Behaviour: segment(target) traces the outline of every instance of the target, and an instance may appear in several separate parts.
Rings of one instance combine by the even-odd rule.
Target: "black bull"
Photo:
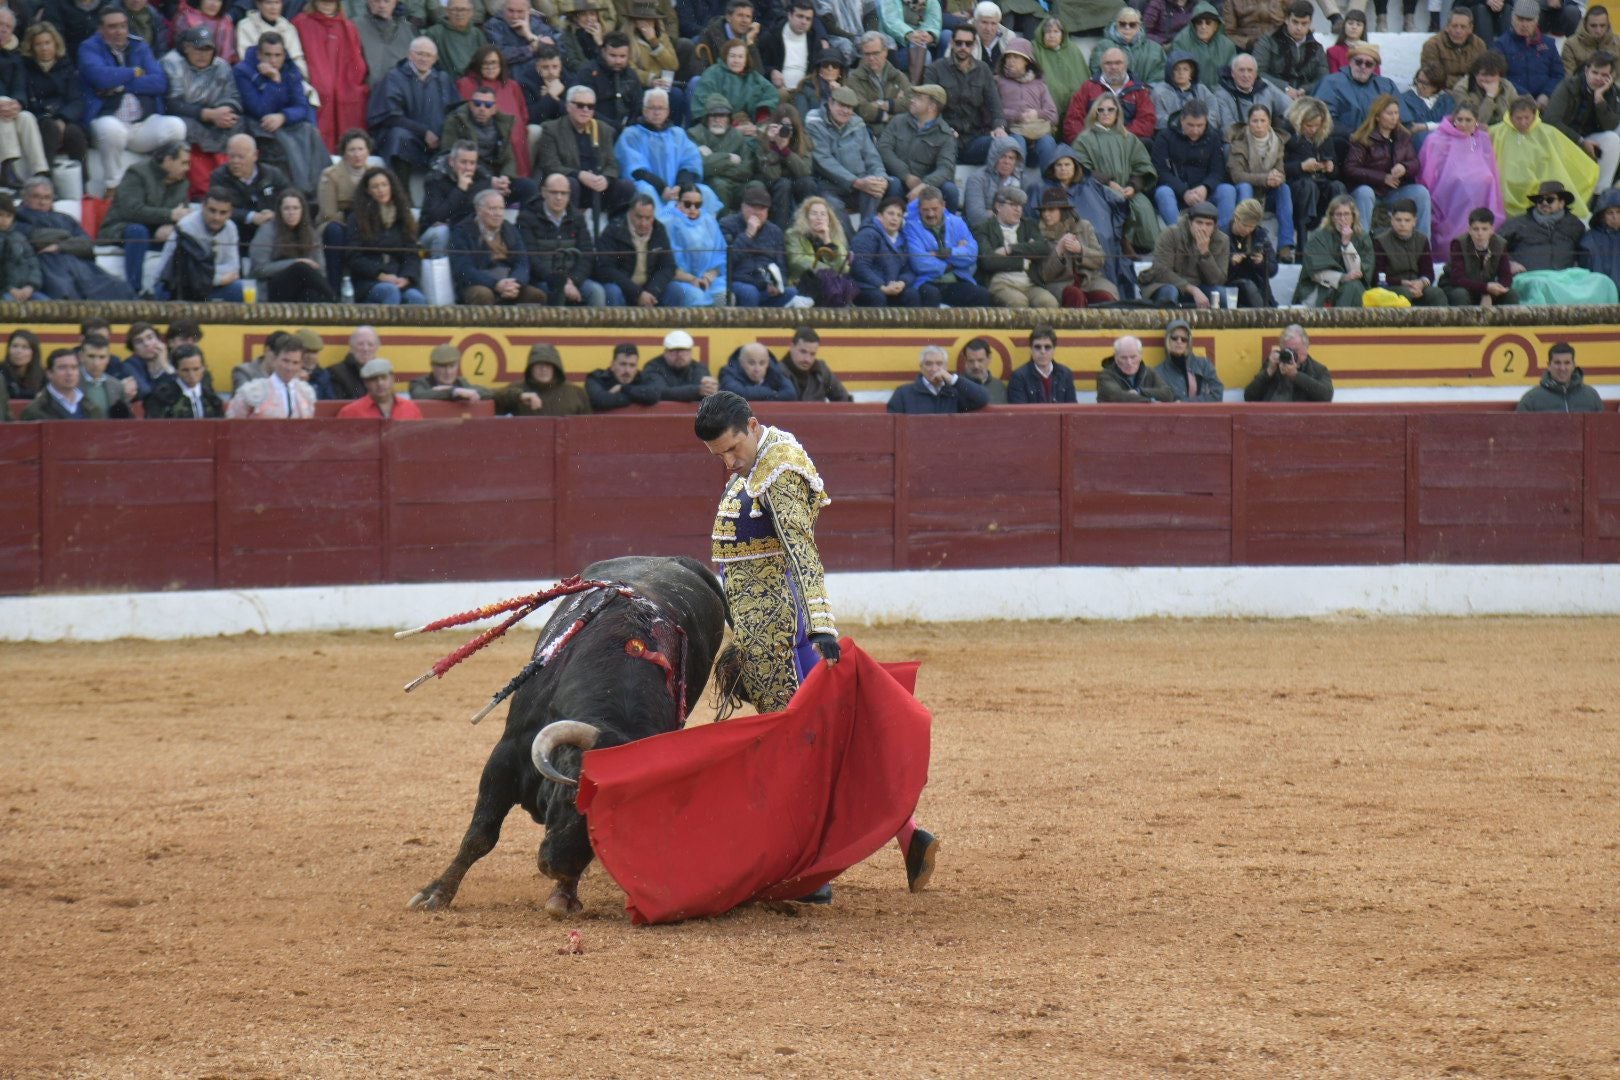
[[[678,664],[682,648],[670,620],[685,631],[685,709],[688,713],[700,698],[724,633],[726,610],[721,584],[705,566],[693,559],[632,556],[597,562],[583,570],[584,578],[626,584],[652,605],[614,595],[556,656],[514,694],[503,734],[483,769],[474,814],[455,857],[441,876],[414,896],[409,906],[432,911],[450,905],[469,867],[496,847],[503,821],[513,805],[521,805],[546,831],[538,856],[540,872],[558,882],[545,907],[549,914],[560,917],[581,910],[577,883],[593,856],[584,819],[575,806],[575,788],[543,778],[532,755],[537,736],[549,725],[556,725],[543,742],[559,746],[554,765],[577,776],[582,745],[616,746],[677,728],[677,706],[663,667],[627,652],[627,643],[636,638]],[[568,628],[600,592],[572,595],[553,612],[537,641],[536,652]]]

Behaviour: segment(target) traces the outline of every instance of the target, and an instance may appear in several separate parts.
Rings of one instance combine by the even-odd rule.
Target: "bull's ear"
[[[535,768],[546,778],[554,782],[568,786],[577,786],[577,779],[566,776],[557,770],[550,759],[557,748],[564,745],[573,745],[585,750],[593,748],[600,737],[600,730],[587,723],[570,720],[557,720],[547,725],[536,735],[531,755]]]

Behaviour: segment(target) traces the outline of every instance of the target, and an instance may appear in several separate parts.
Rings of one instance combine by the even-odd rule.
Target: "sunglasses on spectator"
[[[701,199],[695,201],[682,199],[680,203],[681,208],[701,209],[703,204]]]
[[[1174,334],[1169,337],[1170,341],[1187,342],[1191,339],[1186,335],[1178,334]]]
[[[1539,205],[1561,204],[1563,200],[1560,196],[1552,195],[1538,196],[1534,201]]]
[[[1055,349],[1055,344],[1048,342],[1038,342],[1030,345],[1031,351],[1051,351]]]
[[[568,103],[573,107],[583,110],[594,111],[596,107],[596,102],[586,102],[576,101]]]
[[[487,109],[492,109],[496,107],[496,102],[492,100],[488,101],[474,99],[470,102],[474,108]]]
[[[1377,66],[1377,62],[1369,58],[1363,58],[1352,59],[1352,66],[1370,68]]]
[[[1139,27],[1142,23],[1139,21],[1125,21],[1121,20],[1117,24],[1122,27]]]

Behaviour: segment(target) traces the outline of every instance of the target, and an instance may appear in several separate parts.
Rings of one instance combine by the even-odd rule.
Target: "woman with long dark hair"
[[[40,339],[33,331],[18,328],[9,335],[4,367],[5,390],[11,400],[30,400],[44,388],[45,378]]]
[[[336,298],[326,278],[322,240],[315,230],[306,198],[299,189],[288,187],[276,196],[274,218],[256,231],[251,247],[251,258],[254,277],[263,283],[263,298],[272,302],[333,302]]]
[[[425,305],[426,299],[419,286],[421,270],[417,231],[406,189],[392,170],[381,166],[368,168],[358,184],[346,230],[350,249],[347,261],[357,303]]]

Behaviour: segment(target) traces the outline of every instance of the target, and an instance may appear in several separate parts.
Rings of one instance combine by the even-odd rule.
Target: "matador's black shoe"
[[[793,902],[798,903],[820,905],[831,905],[833,894],[832,883],[828,882],[810,894],[797,898]]]
[[[908,845],[905,860],[909,891],[915,893],[924,891],[934,871],[936,858],[941,844],[940,840],[927,830],[918,827],[913,834]]]

